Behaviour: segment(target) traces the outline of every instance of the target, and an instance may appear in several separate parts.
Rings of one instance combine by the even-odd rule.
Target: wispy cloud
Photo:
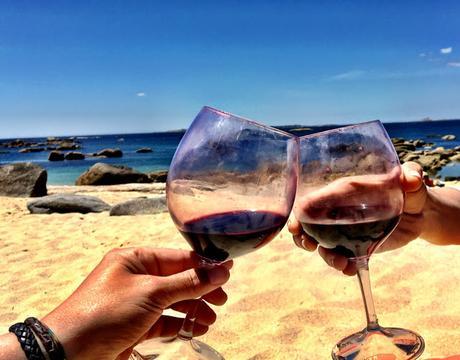
[[[360,70],[352,70],[347,72],[346,72],[335,75],[330,77],[325,80],[330,81],[335,81],[352,80],[357,79],[363,77],[366,73],[366,71]]]
[[[419,57],[425,57],[428,55],[425,53],[421,53],[420,52]]]
[[[141,97],[145,97],[146,95],[146,93],[144,92],[140,92],[136,93],[136,96]]]
[[[445,48],[441,48],[440,51],[441,54],[448,54],[452,53],[453,49],[452,47],[449,47]]]
[[[326,78],[322,81],[353,81],[358,80],[362,81],[375,80],[396,80],[403,79],[420,78],[434,76],[452,75],[452,72],[446,67],[439,67],[430,69],[415,71],[371,71],[373,70],[365,71],[358,71],[356,70],[347,72]],[[447,65],[451,67],[460,67],[460,62],[449,62]]]

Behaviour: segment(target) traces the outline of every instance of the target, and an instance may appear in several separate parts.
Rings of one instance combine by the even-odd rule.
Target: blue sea
[[[94,153],[106,148],[120,148],[123,152],[123,157],[110,159],[90,158],[83,160],[64,161],[52,162],[48,161],[48,151],[33,153],[19,153],[17,148],[10,149],[0,147],[0,164],[16,162],[35,162],[48,170],[48,183],[55,185],[67,185],[74,184],[77,177],[91,166],[97,162],[125,165],[142,172],[148,172],[160,170],[167,170],[177,147],[185,131],[170,132],[134,134],[101,135],[83,136],[73,136],[82,145],[78,151],[85,153]],[[449,149],[460,145],[460,120],[442,120],[440,121],[428,121],[397,123],[385,123],[384,126],[391,137],[400,137],[406,139],[421,139],[427,142],[435,143],[434,147],[441,146]],[[302,125],[278,126],[282,129],[307,128],[309,129],[294,133],[300,136],[335,128],[339,125],[313,126]],[[440,173],[441,176],[460,176],[460,164],[453,164],[445,167]],[[458,137],[453,141],[443,141],[441,135],[452,134]],[[152,148],[153,153],[136,153],[136,149],[147,147]],[[31,142],[44,142],[47,138],[29,138],[24,140]],[[10,141],[15,139],[0,139],[0,143]]]

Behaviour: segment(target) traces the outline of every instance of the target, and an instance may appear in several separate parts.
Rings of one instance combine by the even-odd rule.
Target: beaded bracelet
[[[60,342],[51,330],[37,319],[29,316],[24,323],[19,323],[12,325],[9,329],[9,331],[15,334],[28,360],[66,360],[64,350]]]

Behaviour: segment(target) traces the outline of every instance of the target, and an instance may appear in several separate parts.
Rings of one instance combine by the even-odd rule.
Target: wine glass
[[[395,359],[402,360],[419,358],[424,349],[424,342],[421,336],[407,329],[380,327],[375,313],[370,284],[368,261],[371,255],[391,233],[398,224],[403,209],[404,195],[400,183],[401,170],[399,160],[388,135],[379,120],[300,137],[299,168],[297,195],[294,207],[295,216],[300,222],[305,232],[318,241],[321,247],[333,250],[355,263],[365,309],[367,321],[366,328],[339,341],[332,351],[332,358],[336,360],[367,359]]]
[[[285,224],[291,211],[295,196],[298,146],[297,137],[274,128],[267,126],[209,107],[204,107],[197,116],[182,139],[176,151],[169,169],[167,184],[167,201],[170,214],[178,229],[196,253],[200,256],[203,267],[211,267],[237,257],[254,251],[265,245],[277,235]],[[223,359],[223,356],[207,344],[192,338],[196,307],[187,314],[178,338],[186,341],[189,352],[183,351],[181,357],[210,360]],[[197,305],[203,300],[197,299]]]

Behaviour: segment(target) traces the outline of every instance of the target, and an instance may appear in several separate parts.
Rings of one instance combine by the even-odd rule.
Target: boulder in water
[[[95,155],[98,156],[104,156],[108,158],[118,158],[123,156],[123,152],[119,149],[118,148],[116,149],[104,149],[100,151]]]
[[[144,147],[144,148],[137,149],[136,152],[137,153],[150,153],[154,151],[152,149],[148,147]]]
[[[59,151],[51,151],[49,154],[48,160],[51,161],[63,161],[65,157],[64,154]]]
[[[452,141],[456,139],[456,136],[452,134],[450,134],[442,136],[442,139],[448,141]]]
[[[83,160],[85,159],[85,155],[83,153],[79,152],[70,152],[66,154],[65,155],[65,160]]]
[[[125,166],[115,165],[111,165],[103,163],[96,163],[84,173],[76,180],[76,185],[108,185],[132,183],[150,183],[151,181],[147,174],[141,173]]]

